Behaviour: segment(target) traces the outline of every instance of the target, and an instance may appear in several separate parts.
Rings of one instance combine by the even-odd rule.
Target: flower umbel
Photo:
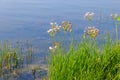
[[[54,37],[56,33],[60,31],[60,27],[56,24],[58,23],[50,23],[51,25],[51,29],[50,29],[46,32],[51,36],[49,37]]]
[[[52,28],[55,32],[59,32],[60,28],[56,22],[54,23],[50,23],[51,25],[51,30]]]
[[[50,46],[49,49],[50,51],[54,51],[58,48],[60,47],[60,43],[58,42],[54,42],[53,46]]]
[[[63,21],[62,24],[62,26],[61,26],[66,34],[67,30],[68,31],[72,32],[72,24],[71,23],[67,21]]]
[[[54,29],[50,29],[46,32],[51,36],[49,37],[54,37],[55,36],[55,32]]]
[[[116,13],[110,15],[114,21],[116,21],[118,16],[120,16]]]
[[[114,23],[116,27],[116,39],[118,42],[119,37],[118,39],[118,27],[119,23],[118,25],[120,17],[119,16],[117,13],[113,13],[115,14],[111,14],[111,16],[114,21]]]
[[[87,20],[91,21],[93,17],[94,13],[92,12],[86,12],[84,16]]]
[[[99,29],[98,29],[94,27],[89,27],[87,28],[86,28],[84,32],[85,36],[88,35],[92,38],[96,38],[99,32]]]

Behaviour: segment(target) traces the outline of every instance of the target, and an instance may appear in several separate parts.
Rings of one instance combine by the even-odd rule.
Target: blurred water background
[[[40,64],[45,63],[44,58],[45,58],[48,51],[48,47],[50,46],[50,40],[49,36],[46,31],[50,28],[50,22],[57,22],[59,25],[63,20],[67,20],[70,21],[73,25],[73,31],[74,37],[76,40],[80,38],[83,33],[84,29],[84,28],[88,26],[88,21],[83,18],[84,14],[89,11],[95,13],[95,15],[93,18],[93,25],[99,29],[100,29],[100,34],[106,33],[107,32],[115,34],[115,29],[114,24],[109,14],[116,13],[120,14],[120,10],[119,6],[120,4],[120,0],[0,0],[0,40],[8,40],[13,43],[17,41],[26,42],[24,41],[29,40],[33,46],[34,50],[34,64]]]

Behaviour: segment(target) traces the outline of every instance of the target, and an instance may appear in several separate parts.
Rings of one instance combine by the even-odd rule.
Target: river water
[[[50,42],[49,37],[46,31],[50,28],[50,22],[56,22],[60,25],[61,21],[66,20],[70,21],[73,25],[73,33],[76,39],[77,39],[83,34],[84,28],[88,26],[88,21],[84,19],[84,14],[89,11],[95,13],[95,15],[93,19],[93,25],[99,29],[100,29],[100,34],[102,34],[108,32],[115,34],[115,29],[114,24],[109,14],[116,13],[120,14],[120,10],[119,6],[120,4],[120,0],[0,0],[0,40],[6,40],[15,41],[22,40],[20,41],[30,40],[33,45],[33,47],[35,51],[34,53],[37,53],[37,57],[35,56],[34,58],[36,63],[39,63],[40,58],[42,58],[43,59],[47,53]]]
[[[12,39],[33,39],[44,38],[47,36],[46,32],[50,25],[48,24],[51,22],[57,22],[59,23],[64,20],[67,20],[73,23],[74,29],[77,28],[84,29],[85,26],[84,25],[88,22],[86,21],[85,21],[83,17],[85,12],[86,12],[90,11],[95,13],[94,23],[99,17],[101,15],[103,15],[104,20],[109,18],[110,14],[115,12],[120,13],[120,9],[119,7],[120,1],[118,0],[112,1],[114,0],[105,0],[107,1],[101,0],[90,0],[92,1],[84,0],[45,0],[0,0],[0,39],[5,39],[3,40]],[[96,26],[99,28],[99,25]],[[109,26],[108,26],[109,28],[111,27]],[[106,26],[105,28],[107,28]],[[103,30],[103,27],[102,28]]]

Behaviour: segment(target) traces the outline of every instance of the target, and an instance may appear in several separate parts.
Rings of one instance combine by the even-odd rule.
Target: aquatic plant
[[[49,80],[112,80],[110,79],[118,80],[120,79],[119,74],[120,76],[120,65],[119,67],[120,61],[120,53],[119,55],[120,49],[120,44],[118,48],[116,45],[107,46],[103,48],[102,51],[100,51],[101,49],[98,48],[98,46],[94,46],[93,48],[88,48],[89,44],[88,44],[85,42],[80,42],[77,47],[77,49],[75,46],[71,45],[69,50],[66,52],[60,49],[54,52],[58,54],[53,55],[50,57],[51,61],[49,64],[48,71],[49,73],[48,78],[49,76]],[[107,44],[103,44],[103,46],[105,45]]]
[[[54,29],[50,29],[47,31],[50,36],[53,37],[55,36],[55,32]]]
[[[8,42],[9,41],[5,41],[4,44],[2,42],[3,45],[0,46],[0,79],[4,78],[2,79],[5,80],[3,79],[8,80],[12,77],[14,78],[17,77],[17,78],[22,75],[23,75],[23,70],[22,72],[23,66],[26,64],[25,59],[27,61],[29,59],[29,61],[31,57],[28,55],[26,54],[31,54],[32,56],[32,51],[30,50],[31,46],[26,49],[27,50],[23,52],[23,45],[21,49],[21,46],[22,45],[20,42],[20,46],[18,41],[16,46],[14,45],[16,47],[11,47]],[[25,57],[29,56],[29,58],[28,58]]]
[[[94,15],[94,13],[92,12],[86,12],[84,16],[86,19],[91,21]]]
[[[58,23],[49,23],[51,24],[51,28],[47,31],[51,38],[52,37],[53,38],[58,31],[59,33],[60,28],[61,27],[56,24]]]
[[[60,45],[59,41],[55,40],[55,34],[59,32],[60,32],[60,29],[63,29],[65,35],[64,36],[64,40],[67,32],[72,32],[72,24],[68,21],[64,20],[66,21],[62,21],[60,26],[58,26],[58,25],[55,21],[55,23],[52,22],[50,23],[51,27],[47,32],[50,36],[50,37],[52,40],[52,46],[49,47],[49,50],[53,52],[58,48],[60,47]],[[61,31],[61,32],[62,32],[63,31]]]
[[[58,42],[54,42],[52,47],[51,45],[49,48],[49,50],[53,52],[58,48],[60,47],[60,43]]]
[[[55,22],[56,23],[50,23],[51,25],[51,30],[52,28],[55,32],[59,32],[60,28],[60,26],[57,26],[59,25]]]
[[[110,15],[114,21],[116,21],[118,16],[119,16],[118,13],[115,13]]]
[[[63,21],[61,26],[63,29],[65,34],[67,31],[73,32],[72,31],[72,24],[71,23],[67,21]]]
[[[114,22],[116,29],[116,40],[118,41],[119,40],[118,35],[118,25],[119,17],[118,13],[115,13],[110,15],[112,18]]]
[[[95,40],[99,33],[99,29],[96,28],[92,26],[88,27],[87,27],[84,32],[85,38],[86,36],[90,36],[90,38],[86,38],[82,39],[81,39],[80,43],[79,43],[76,45],[72,42],[71,41],[70,48],[66,51],[64,47],[60,47],[53,51],[51,52],[57,54],[52,54],[50,53],[48,57],[48,79],[51,80],[119,80],[120,78],[120,53],[120,44],[116,44],[116,42],[112,42],[112,39],[110,38],[104,40],[105,42],[106,43],[101,43],[102,48],[101,46],[100,48],[98,44],[96,44],[96,40]],[[95,44],[92,44],[91,38],[93,38]],[[56,48],[55,44],[53,48],[52,46],[51,49],[54,48]],[[66,33],[67,29],[65,28],[64,28]],[[92,20],[90,16],[90,21]],[[65,24],[68,24],[66,21]],[[87,40],[85,39],[89,39]],[[90,42],[90,44],[88,43]],[[89,40],[90,39],[90,41]]]
[[[92,26],[93,27],[87,27],[84,31],[84,35],[87,36],[88,35],[92,38],[96,38],[99,32],[99,29],[96,28]]]

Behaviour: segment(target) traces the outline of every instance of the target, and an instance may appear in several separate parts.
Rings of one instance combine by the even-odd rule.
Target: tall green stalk
[[[118,35],[118,25],[116,21],[115,20],[116,32],[116,41],[118,41],[119,40]]]

